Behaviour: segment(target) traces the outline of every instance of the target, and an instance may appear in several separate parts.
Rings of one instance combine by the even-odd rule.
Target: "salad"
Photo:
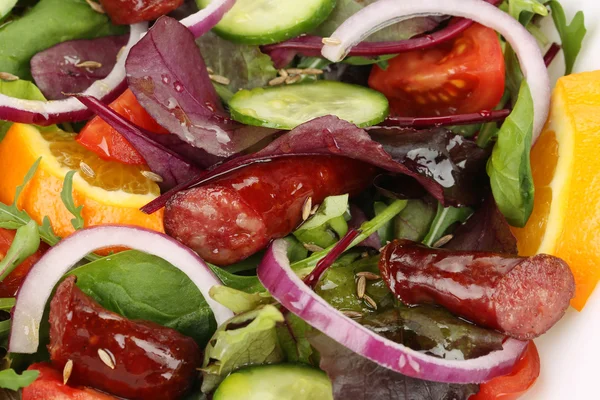
[[[534,385],[543,366],[533,340],[553,328],[570,305],[581,311],[600,277],[591,237],[599,228],[595,150],[600,122],[589,116],[589,107],[599,105],[596,73],[570,75],[586,33],[583,12],[568,21],[559,0],[277,0],[4,0],[0,5],[0,352],[0,398],[29,400],[164,399],[292,399],[516,399]],[[548,67],[562,52],[566,73],[552,93]],[[539,26],[552,20],[561,44],[546,37]],[[588,217],[577,224],[564,221],[570,209]]]

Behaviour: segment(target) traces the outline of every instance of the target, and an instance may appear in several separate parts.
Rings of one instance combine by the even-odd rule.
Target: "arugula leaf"
[[[308,335],[313,332],[313,328],[300,318],[291,313],[286,313],[284,324],[278,324],[276,328],[280,345],[286,357],[286,362],[301,363],[317,366],[313,359],[316,356],[315,351],[308,340]]]
[[[433,221],[436,215],[436,209],[433,204],[420,200],[413,200],[408,201],[406,208],[394,219],[394,237],[398,239],[406,239],[418,242],[422,241],[426,236]]]
[[[4,258],[0,262],[0,282],[6,278],[10,273],[28,257],[32,255],[38,250],[40,243],[40,237],[37,224],[31,219],[27,224],[18,228],[12,243]]]
[[[0,93],[14,98],[30,100],[39,100],[43,101],[46,100],[40,90],[31,82],[22,80],[12,81],[4,81],[0,80]],[[14,123],[7,121],[0,121],[0,142],[2,140],[12,125]]]
[[[254,310],[260,306],[273,302],[275,302],[268,292],[256,293],[248,293],[225,286],[213,286],[209,291],[211,298],[228,308],[237,314],[247,312]]]
[[[497,141],[487,165],[487,172],[489,176],[494,198],[498,207],[511,226],[523,227],[529,218],[533,209],[534,193],[533,181],[530,163],[530,151],[533,127],[533,102],[527,82],[523,80],[518,98],[512,112],[507,118],[500,129]]]
[[[68,275],[77,275],[77,286],[86,294],[90,296],[104,307],[127,318],[147,320],[172,328],[197,341],[199,345],[204,346],[217,327],[210,308],[196,286],[183,273],[161,258],[137,251],[125,251],[92,262],[70,271]]]
[[[551,0],[549,4],[552,11],[552,17],[558,32],[561,39],[566,67],[566,75],[571,74],[575,61],[581,49],[582,43],[587,31],[585,26],[584,15],[582,11],[576,13],[570,24],[567,24],[566,18],[564,10],[559,1]]]
[[[66,175],[64,180],[63,187],[61,193],[61,198],[64,204],[67,209],[75,218],[71,219],[71,223],[75,230],[83,229],[84,225],[84,220],[81,214],[84,205],[76,206],[75,205],[72,192],[73,192],[72,185],[73,187],[73,177],[77,171],[71,169]]]
[[[126,27],[112,25],[108,16],[95,11],[83,0],[41,0],[23,16],[0,29],[0,71],[8,72],[25,79],[31,78],[29,62],[32,56],[41,51],[62,42],[77,39],[90,39],[105,36],[122,34],[126,32]]]
[[[26,387],[36,380],[39,375],[39,371],[32,370],[26,371],[19,375],[12,369],[8,369],[6,370],[0,371],[0,388],[8,389],[15,391]]]
[[[267,305],[262,308],[246,313],[234,317],[220,327],[210,340],[206,348],[203,366],[201,370],[203,375],[202,392],[207,393],[212,392],[225,377],[236,370],[245,366],[280,362],[284,360],[284,355],[279,342],[276,330],[276,324],[284,321],[283,315],[273,306]]]
[[[16,189],[15,195],[15,199],[12,205],[6,205],[0,202],[0,228],[9,229],[18,229],[19,227],[27,225],[32,219],[24,210],[20,210],[17,205],[20,196],[27,183],[32,179],[36,172],[42,158],[39,158],[32,166],[26,174],[22,184]],[[53,231],[48,218],[44,217],[42,225],[38,227],[40,237],[47,243],[52,246],[59,242],[60,238]]]
[[[457,223],[464,223],[473,212],[472,209],[465,207],[460,208],[450,207],[445,208],[439,203],[436,215],[427,234],[423,240],[423,243],[428,246],[431,246],[444,236],[450,227]]]
[[[213,71],[212,73],[225,77],[231,82],[227,85],[215,84],[215,87],[221,87],[226,89],[230,92],[235,93],[241,89],[249,89],[266,86],[268,82],[277,76],[277,71],[274,66],[271,57],[261,52],[259,46],[237,44],[221,38],[212,32],[208,32],[195,41],[200,48],[207,67]]]
[[[293,234],[300,242],[314,244],[322,248],[328,247],[334,244],[348,232],[348,225],[344,217],[348,211],[348,201],[349,195],[328,196],[319,207],[316,213],[297,229]]]
[[[508,0],[508,13],[522,24],[527,25],[532,19],[533,15],[537,14],[543,16],[548,16],[548,11],[544,4],[547,0],[543,1],[537,0]]]

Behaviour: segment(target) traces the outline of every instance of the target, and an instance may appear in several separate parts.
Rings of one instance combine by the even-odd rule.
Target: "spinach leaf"
[[[205,357],[202,369],[203,377],[202,390],[205,394],[212,392],[225,377],[236,370],[245,366],[269,363],[276,363],[284,360],[284,355],[278,340],[276,329],[276,324],[284,321],[284,317],[276,307],[267,305],[262,308],[236,316],[220,327],[210,340],[205,351]]]
[[[320,368],[326,372],[333,384],[333,395],[335,400],[344,400],[348,399],[357,400],[385,399],[406,400],[438,400],[442,399],[465,400],[478,391],[478,386],[473,384],[467,385],[451,384],[421,380],[408,377],[381,366],[363,357],[341,345],[323,334],[319,333],[309,337],[310,342],[321,354]]]
[[[20,389],[26,387],[36,380],[39,375],[39,371],[32,370],[30,371],[24,371],[22,375],[18,375],[13,369],[9,369],[0,371],[0,388],[8,389],[15,391]]]
[[[315,214],[297,229],[293,234],[300,242],[314,244],[322,248],[328,247],[334,244],[348,232],[348,225],[344,217],[348,211],[348,194],[344,195],[327,197],[319,207]]]
[[[473,213],[472,209],[465,207],[460,208],[450,207],[445,208],[439,203],[436,215],[427,234],[423,240],[423,243],[428,246],[433,246],[439,239],[443,237],[452,226],[457,223],[462,223],[466,221],[469,216]]]
[[[96,300],[104,307],[127,318],[147,320],[172,328],[196,340],[201,346],[205,345],[217,327],[212,312],[196,286],[181,272],[163,259],[137,251],[126,251],[103,258],[72,270],[69,274],[77,276],[77,285],[82,291]]]
[[[33,219],[24,211],[19,209],[17,205],[21,193],[27,184],[33,177],[36,172],[41,160],[40,157],[32,166],[25,176],[23,182],[16,190],[15,195],[15,199],[12,205],[6,205],[0,202],[0,228],[9,229],[17,229],[28,224]],[[43,220],[42,225],[38,226],[39,235],[45,242],[52,246],[56,244],[61,239],[53,232],[49,219],[46,216]]]
[[[63,187],[61,193],[61,198],[64,204],[67,209],[75,218],[71,219],[71,223],[75,230],[83,229],[84,225],[84,220],[81,214],[82,208],[83,210],[83,205],[77,206],[75,205],[72,192],[73,192],[72,185],[73,187],[73,177],[77,171],[71,170],[66,175],[64,180]]]
[[[526,81],[523,80],[516,104],[512,112],[502,125],[498,134],[498,140],[495,145],[487,165],[487,172],[489,176],[494,198],[498,207],[511,226],[523,227],[529,218],[533,209],[534,193],[533,181],[530,163],[530,151],[533,127],[533,103],[530,91]]]
[[[107,15],[96,12],[83,0],[42,0],[22,17],[0,28],[0,71],[8,72],[25,79],[30,79],[29,60],[38,52],[65,41],[76,39],[89,39],[111,35],[124,34],[127,28],[112,25]]]
[[[18,228],[16,234],[10,247],[3,259],[0,262],[0,281],[2,281],[19,265],[27,258],[32,255],[38,250],[40,243],[40,237],[37,224],[31,219],[27,224]]]
[[[575,61],[581,49],[582,42],[587,32],[585,25],[584,16],[582,10],[576,13],[570,24],[567,24],[565,13],[559,1],[553,0],[549,2],[549,4],[552,11],[552,17],[561,39],[566,67],[566,75],[571,74]]]
[[[259,306],[274,302],[274,301],[268,292],[256,293],[248,293],[225,286],[213,286],[209,292],[211,298],[228,308],[237,314],[251,311],[259,307]]]
[[[268,82],[277,76],[277,71],[273,65],[272,58],[261,52],[259,46],[254,46],[238,44],[232,42],[221,38],[212,32],[208,32],[195,41],[200,48],[207,66],[215,75],[219,75],[225,77],[229,80],[229,84],[223,86],[231,92],[234,93],[241,89],[251,89],[257,87],[267,86]],[[221,86],[219,83],[214,86]]]
[[[31,82],[22,80],[12,81],[6,81],[0,80],[0,93],[14,98],[29,100],[39,100],[43,101],[46,100],[40,90]],[[8,121],[0,121],[0,140],[1,142],[13,123]]]
[[[431,225],[436,215],[436,208],[432,203],[421,200],[409,200],[406,207],[394,220],[394,237],[398,239],[406,239],[418,242],[422,241],[429,231]]]

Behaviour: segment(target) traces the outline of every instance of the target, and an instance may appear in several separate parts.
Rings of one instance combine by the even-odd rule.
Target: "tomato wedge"
[[[474,396],[469,400],[513,400],[517,399],[527,391],[534,384],[538,377],[540,372],[540,358],[536,347],[533,341],[530,341],[525,351],[519,360],[515,365],[512,372],[507,375],[498,377],[480,385],[480,391]]]
[[[97,116],[86,124],[77,137],[77,141],[89,150],[95,153],[103,159],[120,162],[125,164],[144,165],[145,161],[133,146],[117,131],[102,119]],[[123,94],[110,104],[111,108],[135,124],[151,132],[159,134],[167,134],[170,133],[160,126],[146,111],[139,103],[131,90],[126,90]]]
[[[30,365],[29,370],[38,370],[40,373],[39,377],[31,384],[22,390],[22,400],[67,400],[71,399],[76,400],[116,400],[117,398],[86,387],[82,388],[76,388],[63,384],[63,378],[62,373],[56,370],[48,363],[39,363]]]
[[[41,243],[38,251],[28,258],[10,273],[5,279],[0,282],[0,298],[14,297],[25,277],[31,268],[40,258],[44,254],[48,247],[45,243]],[[0,228],[0,261],[4,258],[11,245],[17,231]]]
[[[393,115],[413,117],[427,117],[471,113],[494,108],[499,102],[504,92],[505,82],[505,63],[498,36],[494,30],[475,23],[455,39],[431,48],[403,53],[390,60],[387,69],[383,69],[377,65],[373,67],[369,80],[369,86],[383,93],[390,101],[390,107]]]

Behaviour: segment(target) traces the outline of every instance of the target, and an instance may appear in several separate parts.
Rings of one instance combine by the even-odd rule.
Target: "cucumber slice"
[[[265,45],[283,41],[313,30],[319,25],[326,20],[335,7],[336,0],[238,0],[234,6],[215,27],[214,31],[221,36],[233,42],[256,45]],[[196,0],[199,7],[204,8],[214,0]]]
[[[325,373],[319,370],[305,366],[290,364],[280,364],[278,365],[266,365],[248,368],[237,371],[227,377],[216,390],[213,400],[333,400],[331,383]]]
[[[381,93],[365,87],[333,81],[319,81],[312,83],[307,83],[266,88],[257,88],[250,90],[243,90],[236,93],[229,103],[232,118],[245,124],[282,129],[292,129],[301,124],[321,116],[333,115],[362,127],[378,124],[386,118],[389,112],[389,103],[385,96]]]

